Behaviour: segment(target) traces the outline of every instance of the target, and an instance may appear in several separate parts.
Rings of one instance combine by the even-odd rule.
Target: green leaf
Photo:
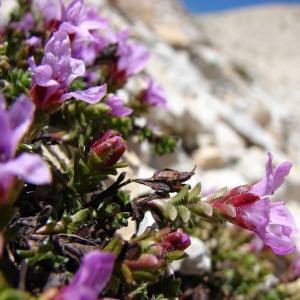
[[[184,223],[187,223],[189,221],[190,217],[190,212],[188,208],[182,205],[181,205],[177,207],[178,214],[181,219]]]
[[[196,214],[200,216],[209,216],[209,217],[213,215],[213,209],[211,205],[207,202],[205,201],[201,201],[197,203],[192,205],[191,207],[191,211]]]
[[[103,251],[112,252],[117,256],[121,253],[123,246],[124,242],[123,241],[120,237],[116,236],[114,237],[113,237],[111,241],[107,244],[103,250]]]
[[[212,202],[219,199],[220,198],[225,195],[228,189],[225,187],[221,189],[212,195],[207,197],[208,201]]]
[[[170,262],[172,262],[172,261],[184,258],[187,255],[183,252],[185,251],[176,250],[171,252],[168,252],[166,255],[167,260]]]
[[[152,272],[146,271],[142,271],[138,270],[140,271],[133,271],[133,276],[136,281],[143,281],[152,282],[156,282],[158,279],[157,275],[150,273]]]
[[[151,201],[151,204],[157,208],[166,219],[170,221],[174,221],[176,219],[177,215],[177,211],[174,205],[165,200],[160,199],[156,199]]]
[[[13,289],[6,289],[1,292],[0,293],[0,299],[3,300],[27,300],[32,299],[27,293]]]
[[[100,103],[96,104],[87,106],[84,110],[84,113],[86,113],[86,115],[93,118],[97,118],[107,113],[111,110],[110,107],[103,103]]]
[[[148,290],[147,288],[148,284],[146,283],[141,283],[140,286],[133,291],[128,294],[128,299],[131,300],[149,300],[148,295]]]
[[[82,174],[86,175],[89,174],[90,170],[86,164],[84,163],[82,159],[80,159],[79,162],[79,168]]]
[[[178,205],[184,203],[185,201],[185,199],[188,194],[189,186],[188,187],[187,185],[183,187],[175,196],[171,198],[170,203],[175,204],[173,205]]]
[[[127,284],[132,284],[133,280],[133,275],[131,271],[126,264],[123,263],[121,266],[121,271],[123,275],[123,277],[124,277]]]
[[[198,183],[190,192],[188,196],[188,201],[191,202],[200,194],[201,190],[201,183]]]

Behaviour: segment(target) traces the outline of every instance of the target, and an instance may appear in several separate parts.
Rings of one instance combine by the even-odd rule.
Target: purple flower
[[[39,37],[33,36],[29,38],[25,41],[26,44],[34,50],[40,47],[41,47],[42,43],[41,39]]]
[[[48,30],[53,31],[51,30],[56,30],[60,24],[61,23],[62,13],[61,1],[55,0],[37,0],[35,4],[42,15],[44,23],[44,27]]]
[[[107,252],[103,252],[96,250],[89,253],[84,257],[80,267],[74,276],[71,282],[68,286],[64,288],[55,296],[53,300],[97,300],[99,295],[103,290],[106,286],[110,279],[112,275],[114,264],[116,258],[114,254]]]
[[[45,25],[49,30],[55,30],[59,28],[67,32],[72,41],[72,56],[75,58],[81,59],[88,65],[92,64],[97,55],[99,54],[102,49],[109,45],[110,41],[107,37],[111,35],[107,20],[99,17],[97,8],[93,7],[85,7],[82,0],[74,0],[67,6],[64,5],[63,1],[60,1],[58,6],[58,1],[53,2],[53,0],[39,6],[44,17]]]
[[[8,200],[17,176],[25,181],[34,184],[45,184],[51,182],[51,174],[48,166],[41,158],[41,157],[35,154],[22,153],[16,158],[14,158],[18,144],[30,126],[33,118],[34,110],[34,105],[27,97],[22,95],[17,100],[8,111],[5,110],[5,106],[2,97],[0,97],[0,165],[0,203],[6,203]]]
[[[148,78],[148,87],[143,91],[142,92],[138,100],[142,103],[147,104],[151,106],[157,106],[164,107],[165,109],[167,102],[165,92],[162,86],[157,83],[156,83],[150,78]]]
[[[36,66],[33,57],[30,61],[30,65],[33,72],[32,86],[30,91],[37,108],[45,111],[59,105],[64,101],[73,97],[80,100],[93,104],[99,102],[104,96],[106,92],[106,84],[98,87],[93,87],[83,91],[78,91],[67,93],[68,89],[71,84],[78,76],[82,76],[85,72],[85,67],[82,61],[71,57],[70,39],[64,30],[60,30],[54,33],[46,45],[44,57],[40,66]]]
[[[283,255],[295,251],[295,242],[293,239],[294,234],[298,231],[293,217],[285,205],[282,201],[271,202],[266,196],[273,194],[276,189],[283,183],[284,179],[288,174],[292,166],[291,162],[285,162],[273,169],[272,164],[272,156],[269,152],[266,167],[266,176],[254,185],[242,186],[231,190],[218,200],[212,203],[213,207],[218,209],[224,216],[232,222],[256,233],[263,241],[267,246],[271,247],[274,252],[279,255]],[[228,215],[228,204],[235,210],[235,215]]]
[[[107,20],[99,17],[93,8],[87,9],[85,8],[82,0],[73,0],[66,8],[62,3],[62,22],[61,27],[70,34],[75,34],[87,41],[92,41],[96,39],[94,35],[94,31],[105,28],[107,25]]]
[[[130,43],[128,40],[128,31],[124,31],[117,34],[115,42],[118,44],[117,56],[118,58],[115,70],[113,76],[114,80],[115,80],[120,84],[124,84],[130,76],[134,75],[140,72],[144,68],[150,57],[149,53],[145,47],[139,44],[135,43]]]
[[[106,103],[111,109],[111,110],[110,114],[114,116],[122,117],[130,115],[133,111],[132,109],[124,106],[124,104],[123,100],[119,97],[115,95],[109,95],[107,101],[106,99]]]
[[[267,246],[271,247],[274,252],[279,255],[283,255],[295,251],[295,242],[293,239],[293,235],[298,231],[293,217],[283,202],[272,202],[268,199],[260,199],[252,204],[244,205],[237,208],[237,222],[244,227],[253,231],[258,235]]]
[[[23,17],[21,21],[17,22],[14,22],[10,25],[15,29],[22,30],[25,34],[29,32],[33,27],[34,29],[35,23],[32,14],[28,12]]]

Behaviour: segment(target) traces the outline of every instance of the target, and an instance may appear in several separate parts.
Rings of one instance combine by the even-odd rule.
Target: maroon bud
[[[94,142],[90,148],[90,157],[95,154],[101,161],[99,165],[105,167],[114,165],[120,158],[126,150],[126,143],[118,131],[112,130],[110,129],[100,138]]]
[[[167,234],[163,237],[164,240],[162,246],[168,249],[165,249],[169,251],[179,250],[183,251],[190,246],[191,243],[189,235],[183,232],[182,230],[178,229],[177,231],[171,232]]]

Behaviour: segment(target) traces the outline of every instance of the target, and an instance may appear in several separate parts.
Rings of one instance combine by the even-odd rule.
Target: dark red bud
[[[184,250],[190,246],[191,242],[189,235],[185,233],[181,230],[178,230],[174,232],[171,232],[165,236],[163,237],[164,241],[163,243],[163,247],[167,247],[169,249],[165,249],[171,251],[175,250],[179,250],[183,251]]]
[[[102,137],[95,141],[90,148],[90,154],[94,153],[95,154],[101,159],[101,166],[105,166],[105,167],[113,165],[118,161],[125,151],[126,149],[126,143],[123,139],[119,132],[114,130],[108,130]]]

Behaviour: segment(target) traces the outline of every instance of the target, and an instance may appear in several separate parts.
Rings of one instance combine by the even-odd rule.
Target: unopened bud
[[[189,247],[191,243],[189,235],[183,232],[182,230],[178,229],[177,231],[166,234],[163,238],[164,239],[163,246],[167,247],[168,249],[166,250],[180,250],[182,251]]]
[[[128,267],[128,268],[132,270],[149,269],[156,268],[160,266],[160,262],[158,258],[156,256],[149,254],[143,254],[136,260],[125,260],[124,262]]]
[[[89,165],[93,167],[106,167],[114,165],[120,158],[126,150],[126,143],[118,131],[112,130],[108,130],[101,138],[95,141],[92,145],[90,149]]]

